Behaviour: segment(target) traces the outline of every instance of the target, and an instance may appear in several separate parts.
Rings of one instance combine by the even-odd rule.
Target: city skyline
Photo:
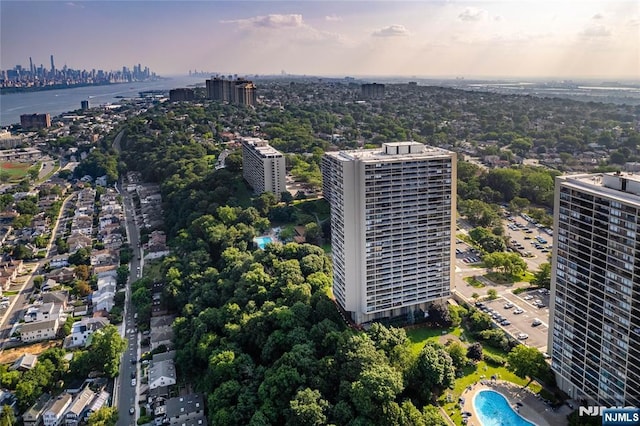
[[[640,5],[631,1],[554,2],[454,1],[410,2],[357,1],[331,2],[309,1],[177,2],[173,1],[85,2],[40,2],[6,1],[0,2],[2,47],[0,57],[0,68],[9,69],[18,64],[28,68],[30,55],[39,64],[47,64],[51,53],[56,59],[56,69],[66,65],[82,69],[113,69],[117,64],[143,62],[160,75],[184,75],[190,70],[210,70],[221,73],[260,74],[354,75],[378,75],[458,77],[600,78],[607,79],[639,78],[640,72],[640,48],[637,41],[640,30]]]

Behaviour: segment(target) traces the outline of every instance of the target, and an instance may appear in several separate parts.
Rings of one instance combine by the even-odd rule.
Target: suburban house
[[[60,268],[62,267],[69,266],[69,254],[63,254],[52,257],[49,263],[50,267],[54,269]]]
[[[196,426],[203,426],[207,425],[207,420],[204,413],[204,403],[202,394],[191,394],[187,395],[171,398],[166,401],[165,416],[163,423],[173,426],[191,425]]]
[[[175,367],[173,359],[156,362],[153,362],[148,374],[149,378],[148,383],[151,390],[161,387],[167,387],[176,384],[176,376]]]
[[[91,294],[91,298],[94,312],[101,311],[110,312],[114,305],[114,297],[116,290],[116,281],[111,277],[108,279],[98,279],[98,289]]]
[[[152,329],[150,336],[150,344],[151,350],[154,350],[160,346],[164,345],[168,348],[172,348],[173,344],[172,342],[174,335],[173,329],[169,327],[162,327],[158,329]]]
[[[40,305],[36,305],[29,307],[24,315],[24,321],[27,323],[44,321],[61,318],[60,317],[63,311],[62,306],[51,302],[48,303],[44,303]]]
[[[68,348],[83,346],[87,343],[87,338],[96,331],[109,325],[109,321],[105,318],[100,317],[86,318],[73,324],[71,332],[68,339]]]
[[[32,342],[52,339],[56,337],[59,326],[58,318],[50,320],[22,324],[20,331],[20,337],[23,342]]]
[[[60,283],[68,283],[72,281],[75,277],[75,273],[73,268],[67,267],[63,267],[51,271],[45,275],[45,279],[52,279]]]
[[[72,400],[71,394],[65,392],[56,398],[51,400],[45,409],[43,413],[43,422],[44,426],[57,426],[61,425],[64,421],[64,414],[70,405]]]
[[[89,405],[88,409],[85,415],[87,417],[94,412],[98,411],[101,408],[106,404],[110,396],[109,392],[103,391],[99,392],[93,400]]]
[[[119,263],[119,256],[116,250],[106,249],[101,250],[92,250],[90,257],[91,266],[111,265]]]
[[[18,358],[12,365],[9,369],[10,370],[26,371],[34,368],[37,362],[38,356],[33,354],[25,353]]]
[[[54,303],[61,306],[63,311],[67,308],[68,293],[65,289],[60,291],[48,292],[43,293],[42,298],[42,303]]]
[[[76,394],[65,415],[65,422],[66,426],[77,426],[84,418],[85,414],[89,408],[89,405],[96,395],[94,391],[87,385],[83,390]]]
[[[22,416],[24,426],[35,426],[39,424],[42,419],[42,416],[45,409],[49,404],[51,397],[50,395],[45,393],[40,396],[36,401]]]
[[[67,239],[67,243],[69,247],[69,252],[74,253],[80,249],[90,247],[92,246],[92,239],[85,235],[79,233],[71,234]]]

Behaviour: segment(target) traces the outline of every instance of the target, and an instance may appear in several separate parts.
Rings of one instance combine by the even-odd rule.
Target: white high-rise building
[[[243,157],[243,177],[254,190],[254,194],[258,195],[267,192],[273,192],[279,200],[282,193],[286,190],[286,175],[285,158],[283,154],[272,147],[265,141],[259,138],[253,138],[247,137],[242,139]]]
[[[549,335],[548,345],[558,386],[571,397],[587,405],[610,406],[640,406],[640,176],[631,174],[605,173],[556,177],[554,224],[556,243],[553,249]]]
[[[383,148],[325,153],[322,162],[323,184],[324,195],[331,205],[333,276],[333,294],[340,305],[357,324],[381,318],[400,316],[419,309],[426,310],[432,302],[449,297],[452,277],[456,202],[456,153],[414,142],[383,143]]]

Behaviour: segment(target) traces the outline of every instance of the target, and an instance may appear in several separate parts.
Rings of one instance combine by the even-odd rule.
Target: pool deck
[[[527,388],[524,389],[520,386],[507,381],[486,379],[471,386],[465,390],[461,396],[465,400],[461,410],[473,413],[468,419],[467,425],[481,426],[479,419],[473,405],[473,397],[481,390],[487,389],[499,392],[506,397],[512,408],[516,409],[515,403],[520,402],[522,405],[518,411],[523,417],[539,426],[567,426],[567,416],[572,411],[568,407],[564,405],[556,411],[554,411]]]

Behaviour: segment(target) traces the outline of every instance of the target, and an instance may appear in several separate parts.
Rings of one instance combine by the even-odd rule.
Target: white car
[[[135,378],[131,380],[131,386],[136,386],[137,382],[137,381]]]
[[[509,309],[515,306],[513,304],[509,302],[510,303],[506,303],[504,306],[504,309]]]
[[[525,300],[529,300],[533,299],[533,296],[531,295],[527,295],[522,298]]]
[[[524,311],[520,308],[518,308],[514,310],[513,313],[514,314],[519,315],[517,314],[522,314]]]
[[[528,334],[524,333],[519,333],[517,336],[518,339],[521,340],[525,340],[529,338]]]

